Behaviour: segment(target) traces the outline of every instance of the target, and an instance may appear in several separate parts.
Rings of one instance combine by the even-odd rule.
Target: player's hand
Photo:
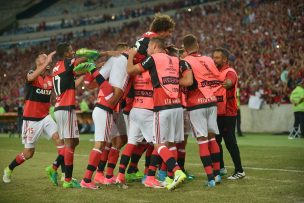
[[[75,72],[79,73],[79,72],[83,73],[87,73],[87,72],[91,73],[95,68],[96,70],[96,67],[94,63],[88,62],[83,62],[85,63],[81,63],[76,66],[73,70]]]
[[[76,55],[80,57],[85,57],[90,60],[94,61],[98,59],[100,57],[100,53],[96,50],[92,50],[85,48],[80,48],[82,49],[79,49],[76,51]]]
[[[226,89],[230,89],[232,86],[232,81],[230,79],[226,79],[223,83],[223,87]]]
[[[47,55],[46,62],[48,64],[52,62],[52,59],[53,57],[56,53],[56,51],[55,51],[51,52],[51,53]]]
[[[137,49],[135,48],[131,48],[133,49],[129,49],[128,55],[130,56],[128,57],[134,57],[136,55],[137,51]]]

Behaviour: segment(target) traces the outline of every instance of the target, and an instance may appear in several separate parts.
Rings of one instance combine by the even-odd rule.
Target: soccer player
[[[124,53],[120,55],[111,57],[103,66],[100,71],[95,68],[89,70],[100,86],[98,97],[93,113],[93,119],[95,126],[95,144],[90,154],[88,166],[83,179],[80,184],[82,188],[95,189],[99,189],[91,180],[94,172],[100,160],[100,156],[106,145],[106,143],[112,143],[112,146],[109,152],[108,159],[108,163],[106,177],[101,180],[101,179],[95,177],[94,181],[103,184],[111,184],[115,183],[116,178],[113,174],[119,155],[119,151],[126,142],[126,130],[124,124],[124,120],[121,112],[114,112],[117,104],[123,96],[127,86],[129,78],[126,71],[127,61],[127,57]],[[107,78],[109,82],[106,81]]]
[[[232,180],[237,180],[245,177],[245,173],[242,167],[239,148],[238,147],[236,138],[235,133],[236,120],[237,112],[237,99],[236,95],[238,79],[236,71],[233,68],[229,67],[228,60],[230,54],[229,51],[223,48],[216,48],[213,53],[213,59],[217,67],[220,72],[220,78],[222,78],[223,82],[219,89],[216,93],[218,103],[217,120],[219,131],[219,133],[216,137],[221,153],[220,160],[221,174],[227,174],[227,171],[224,166],[222,145],[221,144],[223,138],[224,138],[225,144],[232,158],[234,165],[235,169],[233,174],[227,179]]]
[[[25,161],[33,157],[35,150],[35,145],[42,133],[44,133],[48,139],[52,138],[56,143],[58,152],[58,156],[52,167],[54,168],[49,168],[48,173],[49,176],[54,185],[58,185],[57,180],[57,174],[56,170],[63,161],[63,149],[64,145],[57,132],[57,126],[49,114],[51,94],[53,88],[52,77],[46,73],[53,56],[57,52],[53,52],[48,55],[44,54],[39,54],[35,61],[36,69],[29,72],[26,76],[26,98],[23,115],[22,136],[22,142],[24,145],[24,149],[22,153],[18,154],[8,167],[4,168],[3,183],[10,183],[13,169]]]
[[[59,134],[62,139],[64,139],[65,150],[64,151],[65,176],[65,180],[63,182],[63,188],[80,188],[79,184],[76,180],[72,179],[73,168],[74,152],[76,147],[79,143],[79,133],[76,114],[75,109],[75,105],[76,93],[75,88],[79,86],[84,80],[84,76],[80,76],[75,81],[75,74],[73,70],[77,63],[85,62],[85,59],[74,59],[74,51],[71,45],[67,43],[62,43],[57,46],[56,51],[59,59],[56,63],[53,69],[53,80],[54,88],[56,95],[56,102],[54,111],[55,117],[58,127]]]
[[[123,159],[121,159],[120,166],[120,172],[116,182],[120,183],[124,183],[125,179],[124,174],[127,167],[131,156],[131,160],[131,165],[135,165],[133,159],[135,152],[132,156],[130,154],[138,150],[142,145],[137,142],[143,138],[146,138],[146,141],[151,140],[151,136],[152,130],[149,134],[147,131],[151,127],[153,119],[152,120],[153,112],[152,113],[153,105],[153,89],[150,76],[147,72],[145,72],[135,76],[133,86],[134,86],[135,96],[133,104],[133,108],[135,108],[130,116],[130,130],[128,134],[128,143],[125,149],[122,154]],[[173,20],[170,16],[166,15],[156,14],[151,24],[148,32],[144,33],[140,39],[136,41],[135,46],[137,50],[133,63],[136,64],[141,62],[147,58],[147,50],[149,42],[152,37],[158,36],[162,38],[166,38],[170,36],[174,30],[175,24]],[[152,154],[153,148],[148,144],[148,148],[146,154],[145,173],[147,176],[148,167]],[[137,163],[140,158],[141,154],[139,152],[136,157]],[[145,151],[143,149],[142,153]],[[129,169],[127,173],[129,174]],[[144,176],[143,180],[146,178]],[[142,114],[137,113],[141,112]]]
[[[167,55],[166,52],[165,42],[163,38],[158,37],[154,37],[150,39],[147,52],[151,56],[139,64],[133,64],[133,60],[136,53],[136,49],[129,50],[128,67],[128,73],[132,75],[137,75],[148,70],[149,72],[154,90],[153,96],[154,112],[153,138],[154,148],[154,153],[160,156],[166,164],[169,171],[174,171],[174,179],[171,184],[167,185],[166,188],[170,190],[174,189],[179,184],[185,180],[186,176],[181,170],[172,154],[166,145],[167,142],[172,143],[176,140],[183,139],[183,111],[181,107],[179,95],[179,73],[178,58]],[[151,187],[160,188],[161,186],[159,182],[155,179],[155,171],[154,174],[150,173],[145,181],[145,185]]]
[[[220,168],[220,150],[215,138],[215,134],[218,134],[218,128],[216,120],[217,118],[217,100],[215,94],[218,88],[213,85],[221,82],[218,80],[219,73],[211,57],[203,56],[199,53],[199,45],[197,39],[194,35],[190,34],[185,36],[183,39],[183,45],[187,56],[180,62],[180,66],[183,77],[180,80],[180,85],[183,86],[188,87],[187,97],[187,109],[189,112],[190,121],[193,129],[193,136],[196,138],[199,145],[199,152],[208,180],[208,187],[215,187],[216,182],[221,183]]]

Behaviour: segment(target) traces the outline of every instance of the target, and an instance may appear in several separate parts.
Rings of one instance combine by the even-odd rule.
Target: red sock
[[[199,151],[200,157],[204,167],[206,174],[208,178],[208,181],[213,180],[214,180],[212,165],[211,157],[210,154],[208,146],[208,140],[204,141],[200,141],[198,142],[199,146]]]
[[[100,160],[98,166],[97,172],[103,172],[108,159],[108,155],[110,150],[110,148],[106,146],[104,150],[103,149],[100,157]]]
[[[151,176],[154,177],[156,172],[157,166],[161,161],[161,159],[156,149],[154,149],[151,156],[151,160],[150,164],[148,168],[148,171],[147,176]]]
[[[84,175],[84,181],[87,182],[91,182],[91,179],[94,172],[95,171],[100,159],[101,151],[97,149],[93,148],[91,151],[89,158],[87,169]]]
[[[57,145],[57,151],[58,155],[52,166],[54,170],[58,170],[57,169],[64,161],[64,156],[65,150],[64,145]]]
[[[160,166],[160,170],[165,171],[167,171],[167,166],[165,162],[163,160]]]
[[[65,147],[64,159],[65,167],[65,181],[70,182],[72,178],[73,166],[74,153],[74,149],[69,147]]]
[[[128,173],[131,174],[129,173],[134,173],[138,171],[138,163],[141,157],[145,150],[146,150],[147,146],[146,144],[138,144],[135,148],[133,152],[132,152],[130,165],[128,169]]]
[[[136,145],[131,144],[127,144],[125,148],[122,153],[120,161],[119,169],[119,173],[125,174],[125,170],[129,163],[131,154],[134,153],[135,149],[136,149]]]
[[[169,149],[164,145],[161,146],[157,148],[159,149],[157,149],[158,153],[162,159],[166,164],[169,171],[171,171],[175,172],[176,170],[180,170],[180,168],[177,163]]]
[[[209,150],[211,154],[212,163],[213,167],[213,171],[215,176],[219,175],[220,167],[220,149],[217,143],[215,138],[213,138],[209,140],[209,145],[208,143]]]
[[[180,142],[182,143],[177,143],[176,145],[177,149],[178,157],[177,161],[179,166],[180,166],[183,171],[186,169],[184,169],[185,161],[186,152],[185,149],[185,142]]]
[[[175,160],[177,160],[178,156],[177,150],[176,146],[172,146],[174,147],[170,147],[169,149],[171,152]]]
[[[146,152],[145,163],[145,167],[144,174],[147,175],[151,159],[151,156],[154,149],[154,146],[149,144],[148,144]]]
[[[106,178],[112,178],[113,176],[113,172],[117,163],[119,156],[119,149],[117,149],[113,147],[111,147],[108,157],[108,163],[106,173]]]
[[[26,160],[24,155],[25,154],[22,153],[18,154],[14,160],[10,163],[9,168],[11,170],[12,170],[16,167],[21,164]]]
[[[23,153],[21,153],[17,155],[16,158],[15,158],[18,165],[22,164],[26,159]]]

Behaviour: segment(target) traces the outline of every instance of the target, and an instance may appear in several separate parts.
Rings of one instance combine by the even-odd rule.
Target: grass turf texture
[[[46,175],[44,170],[46,166],[50,165],[56,156],[56,150],[52,142],[41,138],[36,147],[36,152],[33,159],[27,161],[22,165],[16,168],[13,173],[12,182],[9,184],[0,183],[0,202],[118,202],[225,202],[304,202],[304,139],[287,140],[287,136],[277,136],[266,134],[248,134],[244,137],[238,138],[239,145],[243,164],[246,174],[246,178],[238,181],[229,181],[224,178],[222,183],[211,189],[205,186],[206,177],[198,155],[198,147],[192,137],[188,139],[186,163],[186,168],[197,177],[194,181],[187,182],[173,192],[146,188],[139,183],[130,183],[127,190],[120,189],[116,186],[101,187],[102,189],[95,191],[84,189],[62,189],[61,182],[59,187],[52,186]],[[93,146],[93,142],[89,141],[94,135],[81,135],[81,141],[75,152],[74,167],[74,177],[81,180],[86,168],[88,159],[88,155]],[[0,164],[1,174],[2,176],[3,170],[22,149],[21,141],[17,138],[8,138],[8,135],[0,134]],[[228,175],[233,172],[232,163],[226,148],[224,152],[225,158],[225,163],[228,169]],[[140,165],[142,169],[144,163],[142,158]]]

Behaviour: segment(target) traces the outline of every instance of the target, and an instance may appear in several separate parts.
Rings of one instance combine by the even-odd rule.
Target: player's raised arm
[[[141,73],[142,71],[142,70],[138,64],[133,65],[134,56],[136,55],[137,51],[134,47],[133,49],[130,49],[128,55],[129,57],[128,58],[127,73],[131,75],[137,75]]]
[[[35,60],[36,69],[32,72],[27,74],[27,81],[29,81],[30,82],[35,80],[42,72],[46,70],[47,66],[52,62],[52,59],[56,51],[54,51],[49,54],[50,55],[42,54],[38,55],[38,56]]]

